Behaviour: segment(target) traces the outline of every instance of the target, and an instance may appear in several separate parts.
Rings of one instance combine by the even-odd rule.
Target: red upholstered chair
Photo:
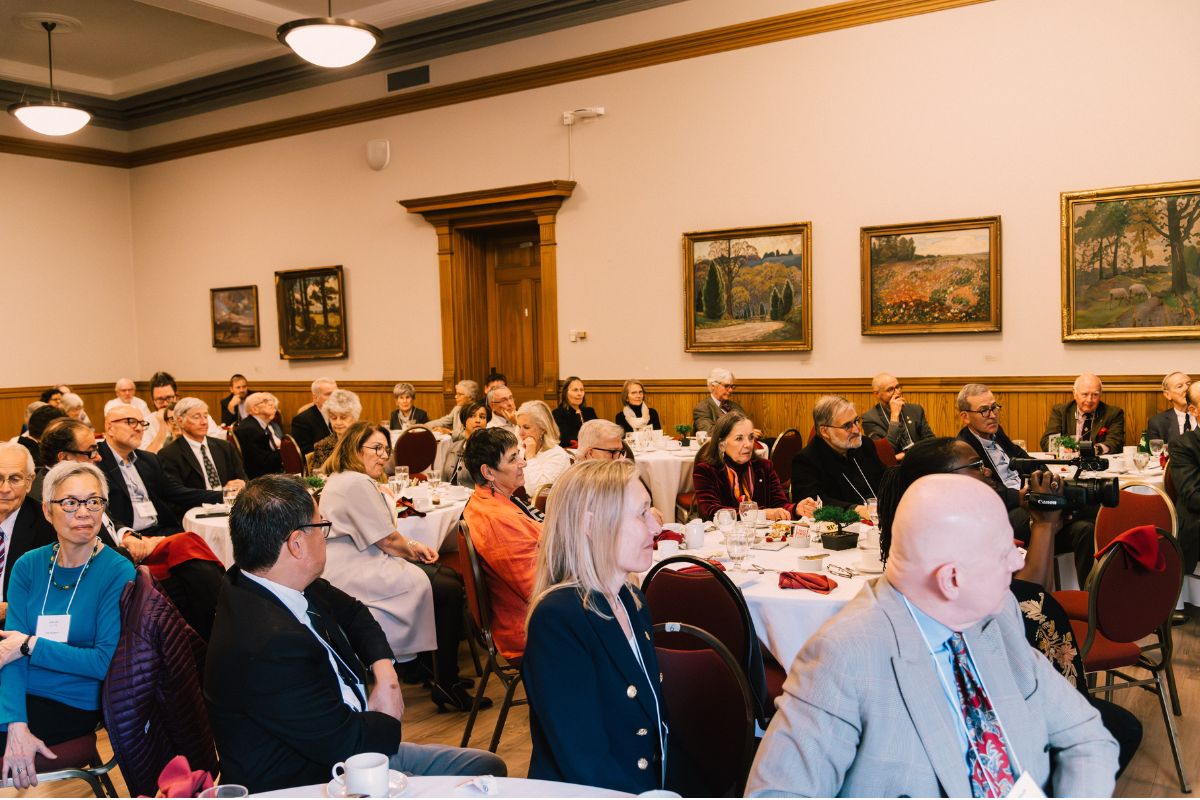
[[[885,467],[897,466],[899,462],[896,457],[895,449],[889,441],[884,438],[872,440],[878,455]]]
[[[744,596],[727,576],[707,561],[687,555],[679,555],[662,560],[651,568],[641,585],[654,622],[680,622],[700,626],[717,638],[734,655],[753,691],[755,715],[765,729],[774,710],[774,695],[769,695],[763,655]],[[657,641],[665,646],[684,649],[698,644],[684,636],[676,642],[669,634]],[[674,568],[681,567],[698,567],[702,572],[684,573]],[[776,680],[781,689],[783,679]]]
[[[799,431],[794,428],[788,428],[777,436],[770,456],[770,460],[785,493],[790,495],[790,484],[792,461],[797,453],[803,448],[804,441]]]
[[[522,682],[519,659],[507,660],[495,645],[490,628],[490,599],[482,569],[482,561],[474,548],[466,521],[460,521],[457,535],[460,555],[464,560],[462,575],[466,592],[471,625],[471,635],[487,653],[487,662],[484,668],[460,744],[461,747],[467,747],[489,679],[494,673],[505,687],[505,695],[493,733],[489,748],[491,752],[495,753],[511,706],[527,704],[527,698],[514,699],[515,690]]]
[[[1172,656],[1171,640],[1160,635],[1164,629],[1169,630],[1171,617],[1179,597],[1183,577],[1182,554],[1177,540],[1162,528],[1157,531],[1158,551],[1165,557],[1166,567],[1159,573],[1139,565],[1119,543],[1098,561],[1089,578],[1088,614],[1087,621],[1071,620],[1072,630],[1078,642],[1090,685],[1095,682],[1091,673],[1106,672],[1104,686],[1091,686],[1089,692],[1110,695],[1115,689],[1142,688],[1156,695],[1159,701],[1182,792],[1191,792],[1184,772],[1174,721],[1166,699],[1170,693],[1166,678]],[[1138,680],[1122,671],[1132,667],[1150,671],[1151,678]],[[1155,633],[1160,633],[1159,644],[1141,648],[1137,642]]]
[[[534,498],[534,504],[537,509],[543,513],[545,513],[549,494],[552,488],[552,484],[546,484],[539,487]]]
[[[291,435],[286,435],[281,439],[279,451],[284,472],[293,475],[308,475],[307,461],[295,440]]]
[[[87,782],[95,797],[118,797],[117,793],[108,774],[118,764],[115,756],[107,762],[103,762],[97,750],[97,736],[95,731],[87,735],[54,745],[50,748],[57,757],[54,761],[37,754],[34,764],[39,786],[44,783],[78,779]],[[43,793],[47,796],[55,796],[57,792],[52,791]]]
[[[432,431],[423,427],[410,427],[401,434],[394,447],[393,456],[393,463],[397,466],[407,466],[411,475],[425,471],[433,465],[437,451],[437,441]]]
[[[733,654],[713,635],[698,627],[678,622],[667,622],[654,625],[657,660],[662,677],[661,698],[671,725],[671,748],[686,754],[689,769],[668,774],[668,787],[684,796],[741,797],[755,751],[754,730],[755,717],[751,690]]]

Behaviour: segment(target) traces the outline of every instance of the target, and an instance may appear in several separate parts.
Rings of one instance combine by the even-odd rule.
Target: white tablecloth
[[[230,567],[233,563],[233,553],[229,533],[229,520],[227,512],[221,512],[220,516],[198,518],[198,515],[215,512],[207,511],[201,507],[190,509],[185,515],[182,522],[184,530],[195,532],[201,536],[226,568]]]
[[[515,778],[497,778],[499,793],[490,797],[631,797],[632,795],[612,790],[574,784]],[[485,797],[473,787],[459,787],[470,779],[458,776],[419,777],[409,777],[409,784],[402,797],[456,797],[479,798]],[[327,797],[326,783],[254,794],[258,797]]]
[[[668,451],[655,450],[642,452],[635,455],[636,464],[642,477],[650,488],[653,506],[661,512],[665,521],[675,521],[675,506],[677,494],[692,490],[692,469],[696,452],[695,448],[685,448],[680,450]]]
[[[451,448],[452,442],[452,436],[448,434],[433,432],[437,442],[437,447],[433,464],[430,469],[436,474],[440,475],[444,466],[447,456]],[[392,447],[394,447],[403,431],[392,429],[390,431]]]

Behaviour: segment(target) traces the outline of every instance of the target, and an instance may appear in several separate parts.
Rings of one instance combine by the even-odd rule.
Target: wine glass
[[[1148,464],[1150,457],[1148,453],[1142,452],[1136,452],[1133,457],[1134,464],[1138,472],[1144,471]]]
[[[758,514],[759,508],[756,502],[752,501],[742,501],[739,505],[739,518],[743,523],[747,523],[752,526],[756,524],[758,519]]]
[[[735,512],[730,508],[723,508],[718,510],[714,516],[714,522],[721,533],[727,538],[735,523]]]
[[[633,452],[639,452],[640,448],[638,445],[638,437],[636,433],[631,432],[625,434],[624,441],[632,453]]]
[[[1149,448],[1151,456],[1157,461],[1160,457],[1165,445],[1163,440],[1158,438],[1149,440]]]
[[[753,524],[739,523],[734,528],[726,537],[726,548],[728,556],[732,563],[734,571],[742,571],[743,564],[754,538]]]

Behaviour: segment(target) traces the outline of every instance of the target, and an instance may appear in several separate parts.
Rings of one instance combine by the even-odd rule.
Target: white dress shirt
[[[211,450],[205,441],[197,442],[189,436],[185,435],[183,437],[192,450],[197,462],[201,468],[201,472],[204,477],[206,490],[220,490],[224,487],[220,485],[213,485],[208,476],[207,471],[204,467],[204,457],[201,451],[202,446],[207,451],[209,460],[213,465],[215,471],[216,467],[215,462],[212,458]]]
[[[151,415],[151,411],[145,401],[138,397],[134,396],[127,404],[137,408],[142,412],[144,418],[148,419]],[[118,397],[108,400],[104,408],[104,413],[106,416],[110,409],[118,405],[126,404],[125,402]]]

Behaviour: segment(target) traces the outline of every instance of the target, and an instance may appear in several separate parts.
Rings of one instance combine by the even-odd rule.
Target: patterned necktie
[[[970,667],[964,639],[961,633],[955,633],[948,641],[953,657],[953,673],[968,738],[967,762],[973,797],[1004,797],[1011,792],[1015,779],[1009,756],[1007,743],[991,704]]]
[[[219,489],[222,485],[218,474],[212,461],[209,456],[205,443],[202,443],[200,448],[204,470],[211,489]]]
[[[0,587],[2,587],[3,578],[6,566],[6,536],[3,531],[0,531]],[[3,594],[0,590],[0,599],[3,599]]]
[[[1089,413],[1084,415],[1080,438],[1080,439],[1085,441],[1090,440],[1093,414]]]
[[[722,412],[727,413],[731,410],[731,404],[729,400],[725,400],[720,402],[720,408]]]

